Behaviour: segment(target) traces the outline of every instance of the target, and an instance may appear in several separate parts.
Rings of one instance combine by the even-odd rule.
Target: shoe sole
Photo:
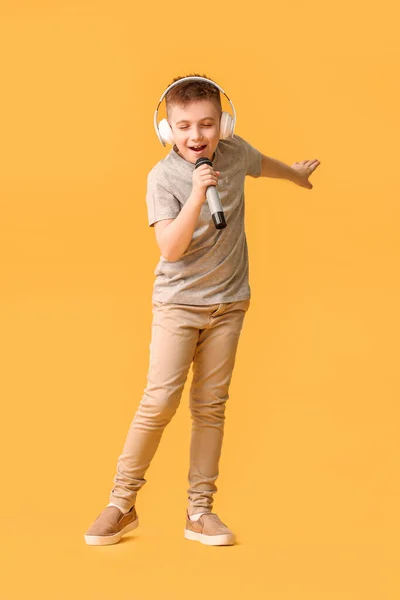
[[[219,545],[235,545],[235,538],[234,534],[227,534],[210,536],[199,533],[194,532],[190,530],[184,529],[184,537],[189,540],[198,541],[206,545],[210,545],[214,546]]]
[[[99,546],[106,545],[110,545],[118,543],[123,535],[137,528],[139,524],[139,518],[135,518],[137,519],[124,527],[121,531],[116,533],[116,534],[104,536],[96,536],[84,534],[86,544]]]

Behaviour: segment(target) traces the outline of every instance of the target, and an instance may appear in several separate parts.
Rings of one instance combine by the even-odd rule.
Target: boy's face
[[[208,157],[211,161],[219,140],[220,119],[221,111],[213,101],[204,99],[191,102],[184,106],[175,104],[170,107],[168,121],[172,130],[175,143],[181,156],[186,160],[194,164],[199,157]]]

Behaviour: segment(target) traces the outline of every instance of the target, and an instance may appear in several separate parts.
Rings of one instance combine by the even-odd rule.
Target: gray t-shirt
[[[153,300],[161,302],[196,305],[206,305],[250,299],[248,252],[244,223],[245,208],[244,197],[244,186],[246,174],[258,178],[261,174],[261,162],[262,154],[239,136],[235,135],[232,139],[220,140],[216,149],[213,161],[213,168],[221,172],[217,186],[227,226],[219,230],[215,228],[207,201],[202,206],[190,244],[179,260],[172,262],[168,261],[161,256],[154,273],[156,277],[153,289]],[[147,204],[149,225],[153,226],[156,221],[177,217],[181,209],[191,194],[194,165],[177,154],[176,148],[172,148],[168,155],[157,163],[148,175],[146,200]]]

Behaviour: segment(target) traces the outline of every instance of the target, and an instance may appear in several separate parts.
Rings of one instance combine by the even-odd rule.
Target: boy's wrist
[[[198,204],[203,204],[206,198],[206,195],[203,193],[198,191],[192,190],[192,191],[189,198],[190,199],[195,203]]]
[[[296,184],[300,183],[299,173],[292,167],[283,162],[273,158],[263,155],[262,160],[262,167],[261,176],[283,179],[290,181]]]
[[[292,182],[298,185],[299,185],[301,179],[299,174],[296,170],[291,167],[289,167],[290,171],[288,171],[288,175],[287,179]]]

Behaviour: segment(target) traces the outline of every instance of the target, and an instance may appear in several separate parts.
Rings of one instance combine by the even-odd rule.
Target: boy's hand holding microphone
[[[222,206],[216,186],[217,185],[220,172],[213,169],[212,162],[208,157],[201,157],[196,160],[193,176],[193,193],[200,198],[203,203],[206,198],[208,203],[215,227],[218,229],[222,229],[226,227],[226,223],[223,211]]]

